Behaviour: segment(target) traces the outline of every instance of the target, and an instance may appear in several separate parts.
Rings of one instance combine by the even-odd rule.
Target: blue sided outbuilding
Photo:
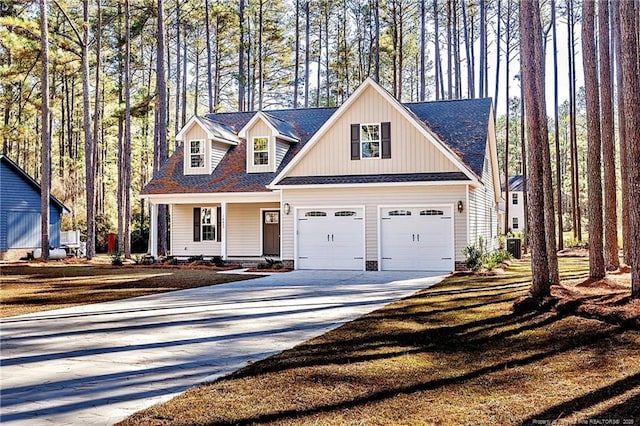
[[[0,260],[13,260],[27,255],[27,253],[41,246],[41,188],[38,183],[13,161],[4,155],[0,155]],[[50,204],[50,222],[49,237],[51,246],[57,248],[60,244],[61,215],[71,213],[59,200],[51,195]]]

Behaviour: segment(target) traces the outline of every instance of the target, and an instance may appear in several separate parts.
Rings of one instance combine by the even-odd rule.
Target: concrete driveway
[[[434,273],[406,272],[363,272],[295,271],[252,280],[12,317],[0,319],[1,366],[0,371],[0,423],[4,425],[61,425],[65,424],[108,425],[123,419],[135,412],[172,397],[199,383],[215,380],[253,362],[287,349],[391,302],[438,283],[445,277]]]

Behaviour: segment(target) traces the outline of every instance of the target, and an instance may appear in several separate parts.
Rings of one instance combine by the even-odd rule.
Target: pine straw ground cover
[[[1,265],[0,270],[0,317],[9,316],[79,305],[109,301],[163,292],[213,285],[233,281],[254,278],[254,276],[221,274],[208,269],[133,267],[115,267],[104,264],[88,263],[67,264],[62,262],[32,262],[10,265]]]
[[[640,424],[640,332],[597,320],[554,312],[513,314],[513,302],[526,293],[530,282],[528,262],[516,262],[501,276],[454,275],[438,285],[372,313],[278,355],[251,365],[226,378],[192,389],[168,402],[140,412],[120,424],[124,425],[259,424],[297,425],[304,424],[337,425],[423,424],[460,425],[530,425],[560,419],[556,424]],[[563,278],[571,280],[584,280],[587,274],[587,258],[562,258],[561,263]],[[619,423],[595,423],[614,420]]]

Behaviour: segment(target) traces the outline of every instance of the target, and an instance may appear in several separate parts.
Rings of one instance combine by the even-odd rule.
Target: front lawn
[[[87,264],[43,263],[34,262],[29,264],[3,265],[0,269],[0,317],[9,316],[79,305],[109,301],[163,292],[199,287],[252,278],[250,275],[241,275],[219,274],[215,271],[203,269],[166,269],[146,267],[114,267],[105,265]]]
[[[434,287],[372,313],[278,355],[256,363],[208,385],[194,388],[170,401],[139,412],[121,424],[127,425],[244,424],[302,424],[347,425],[356,424],[531,425],[558,419],[565,419],[567,424],[640,424],[640,332],[595,320],[549,312],[517,315],[512,312],[513,301],[526,294],[530,281],[528,262],[513,264],[503,276],[455,275]],[[560,258],[563,277],[572,280],[587,278],[588,258]],[[593,423],[617,419],[620,423]]]

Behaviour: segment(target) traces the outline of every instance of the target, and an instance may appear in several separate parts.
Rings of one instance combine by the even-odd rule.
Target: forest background
[[[3,151],[38,181],[42,180],[42,95],[41,2],[48,15],[52,193],[73,211],[63,218],[63,229],[79,229],[87,236],[87,186],[95,189],[96,248],[104,251],[108,231],[131,236],[130,247],[134,252],[147,252],[148,208],[136,197],[152,175],[159,128],[166,128],[166,156],[175,149],[175,135],[191,116],[223,111],[339,106],[368,75],[403,102],[492,96],[497,113],[497,136],[502,178],[522,173],[522,145],[524,130],[520,64],[519,0],[166,0],[164,4],[151,0],[83,0],[82,4],[65,0],[36,1],[0,0],[0,137]],[[555,206],[561,205],[562,228],[570,245],[583,240],[582,230],[587,216],[586,178],[587,137],[585,90],[583,86],[580,28],[582,3],[578,0],[541,1],[541,17],[545,48],[548,123],[554,188],[560,188]],[[155,125],[158,109],[157,60],[159,54],[158,9],[164,12],[162,56],[166,71],[166,127]],[[93,164],[95,183],[86,177],[87,157]],[[88,130],[95,154],[86,156]]]

